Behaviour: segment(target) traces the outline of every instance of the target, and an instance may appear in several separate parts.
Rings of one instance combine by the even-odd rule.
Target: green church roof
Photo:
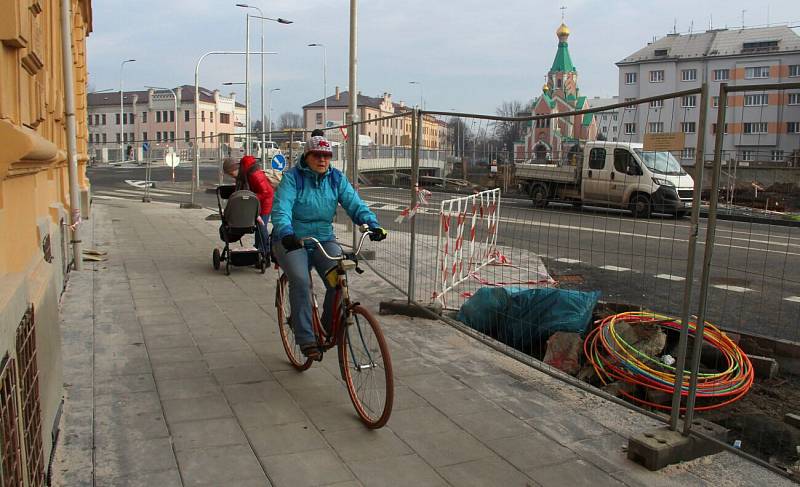
[[[572,62],[568,48],[568,43],[564,41],[565,42],[559,42],[556,55],[550,71],[553,72],[576,72],[576,69]]]
[[[592,122],[594,115],[595,114],[589,113],[583,115],[582,124],[584,126],[590,126]]]

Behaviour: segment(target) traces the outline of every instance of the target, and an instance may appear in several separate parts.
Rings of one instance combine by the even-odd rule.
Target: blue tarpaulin
[[[545,340],[557,331],[572,332],[583,334],[591,320],[592,312],[600,296],[600,291],[587,292],[552,288],[526,289],[507,287],[485,287],[480,289],[461,306],[457,319],[475,330],[495,338],[517,349],[524,349],[541,340]]]

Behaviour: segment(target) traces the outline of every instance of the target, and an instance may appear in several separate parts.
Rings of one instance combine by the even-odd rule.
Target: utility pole
[[[356,124],[359,120],[359,116],[357,112],[358,107],[357,72],[357,6],[358,0],[350,0],[350,26],[349,49],[349,113],[348,148],[349,158],[348,171],[353,185],[358,188],[357,156],[358,146],[358,136]],[[356,247],[358,238],[356,225],[353,225],[352,238],[352,243],[354,249]]]

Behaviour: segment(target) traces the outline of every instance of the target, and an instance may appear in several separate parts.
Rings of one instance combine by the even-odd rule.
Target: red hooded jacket
[[[239,172],[240,176],[246,176],[250,191],[255,193],[260,203],[260,216],[267,216],[271,213],[274,195],[274,191],[271,185],[263,171],[258,169],[250,171],[251,167],[257,163],[256,159],[250,155],[245,155],[240,161],[240,165]]]

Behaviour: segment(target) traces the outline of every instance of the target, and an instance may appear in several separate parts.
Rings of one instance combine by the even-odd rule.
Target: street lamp
[[[249,27],[251,18],[257,18],[262,20],[261,25],[261,42],[260,49],[262,53],[261,56],[261,111],[262,131],[261,138],[263,151],[265,143],[265,135],[263,131],[265,121],[264,104],[264,88],[265,84],[264,67],[265,66],[263,54],[264,50],[264,25],[263,20],[267,20],[283,24],[290,24],[294,22],[281,18],[269,18],[264,16],[263,12],[259,7],[242,3],[237,3],[236,6],[241,8],[254,9],[259,12],[260,16],[252,15],[248,13],[246,17],[246,91],[245,95],[246,99],[246,114],[247,126],[246,135],[247,153],[250,149],[250,132],[251,128],[250,113],[249,64],[250,42]]]
[[[274,88],[269,91],[269,104],[268,113],[269,117],[268,122],[269,126],[268,127],[270,134],[269,140],[272,142],[272,108],[271,104],[272,100],[272,93],[281,90],[280,88]],[[262,151],[264,147],[264,144],[262,144]],[[263,134],[263,129],[262,132]]]
[[[191,203],[187,204],[181,204],[181,208],[199,208],[195,203],[195,194],[196,190],[199,185],[199,119],[198,115],[199,111],[199,71],[200,65],[204,58],[210,55],[244,55],[249,56],[250,51],[209,51],[200,56],[196,64],[195,73],[195,88],[194,107],[195,111],[194,116],[195,124],[195,147],[193,175],[192,182]],[[275,52],[268,52],[260,51],[253,54],[278,54]]]
[[[409,85],[410,84],[418,85],[420,92],[420,109],[424,109],[423,89],[422,82],[418,81],[409,81]]]
[[[241,85],[245,85],[247,83],[243,82],[225,82],[221,84],[225,85],[223,86]]]
[[[135,59],[129,59],[122,62],[120,66],[120,130],[119,143],[121,159],[121,163],[125,161],[124,157],[125,157],[123,149],[123,137],[125,120],[124,115],[123,98],[124,100],[123,81],[123,68],[126,63],[135,62]]]
[[[325,128],[327,124],[328,117],[327,116],[327,78],[327,59],[326,61],[327,56],[326,52],[327,50],[325,45],[321,43],[312,43],[307,45],[310,47],[323,47],[323,101],[324,105],[323,112],[323,128]]]

